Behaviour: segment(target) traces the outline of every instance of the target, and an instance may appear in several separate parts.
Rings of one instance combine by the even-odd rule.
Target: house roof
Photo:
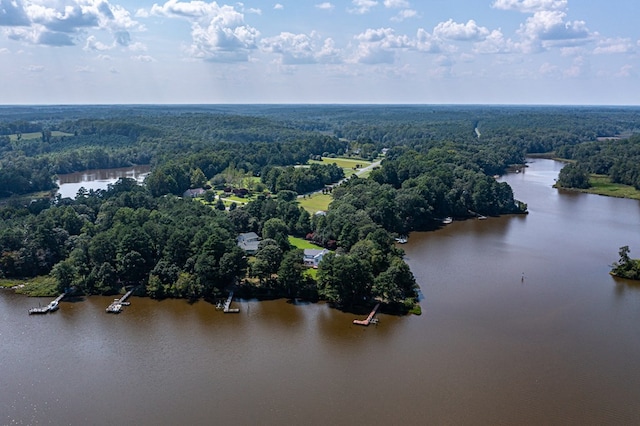
[[[307,257],[315,257],[319,255],[323,255],[329,252],[325,249],[304,249],[304,256]]]
[[[238,239],[240,241],[244,241],[255,240],[259,239],[259,236],[254,232],[249,232],[247,233],[243,233],[239,234]]]
[[[184,197],[195,197],[204,194],[205,190],[202,188],[196,188],[194,189],[190,189],[186,190],[183,194]]]

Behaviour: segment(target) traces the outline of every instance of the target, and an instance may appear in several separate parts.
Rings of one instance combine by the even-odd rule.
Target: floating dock
[[[123,306],[127,306],[131,304],[126,301],[131,295],[135,289],[135,287],[126,293],[120,298],[115,299],[106,309],[106,313],[121,313]]]
[[[41,306],[32,308],[28,311],[30,315],[33,314],[43,314],[56,311],[59,307],[59,302],[65,297],[66,293],[62,293],[62,294],[45,306]]]
[[[378,302],[365,320],[353,320],[353,324],[367,326],[370,324],[377,324],[378,320],[374,318],[375,315],[380,305]]]

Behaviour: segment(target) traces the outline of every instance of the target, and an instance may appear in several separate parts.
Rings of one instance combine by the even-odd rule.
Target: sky
[[[640,27],[637,23],[640,7],[639,0],[248,0],[241,2],[114,0],[0,0],[0,104],[243,104],[248,103],[363,104],[532,104],[555,105],[639,105],[640,89]]]

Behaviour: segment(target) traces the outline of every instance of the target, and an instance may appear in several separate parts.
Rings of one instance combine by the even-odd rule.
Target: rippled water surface
[[[640,257],[640,202],[582,194],[560,193],[551,187],[561,165],[547,160],[535,160],[524,173],[505,176],[518,198],[529,204],[530,215],[456,222],[437,232],[412,234],[404,249],[423,292],[422,316],[395,317],[379,314],[380,324],[366,328],[351,325],[354,315],[338,312],[323,304],[294,304],[283,300],[263,302],[239,301],[240,314],[224,315],[207,302],[157,301],[134,297],[121,315],[105,314],[110,298],[92,297],[76,302],[62,302],[58,312],[42,316],[27,316],[27,308],[49,300],[31,299],[0,291],[0,341],[3,349],[0,367],[0,424],[221,424],[418,424],[640,424],[640,286],[614,279],[607,274],[620,246],[630,245],[632,257]]]

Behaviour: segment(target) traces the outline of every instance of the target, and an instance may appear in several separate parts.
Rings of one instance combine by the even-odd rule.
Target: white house
[[[317,268],[319,264],[327,253],[330,251],[326,249],[319,250],[321,249],[304,249],[304,257],[303,261],[305,266],[310,267]]]
[[[248,233],[244,233],[240,234],[237,238],[237,245],[242,249],[248,254],[252,255],[257,253],[260,239],[258,235],[254,232],[250,232]]]

